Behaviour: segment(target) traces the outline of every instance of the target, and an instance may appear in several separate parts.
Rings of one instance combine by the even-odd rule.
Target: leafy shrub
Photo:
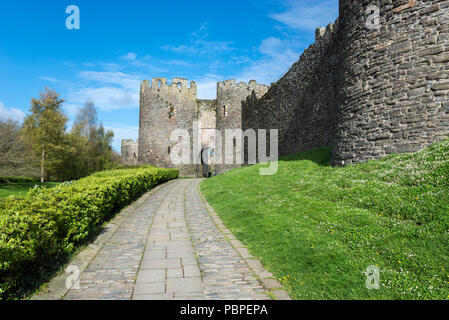
[[[92,232],[108,220],[115,211],[140,194],[159,184],[178,177],[178,170],[149,167],[135,169],[104,171],[72,183],[61,185],[52,189],[40,188],[34,188],[24,197],[11,197],[4,200],[0,205],[0,298],[9,298],[23,283],[23,278],[30,274],[35,275],[49,267],[60,257],[73,253],[76,248],[88,239]]]

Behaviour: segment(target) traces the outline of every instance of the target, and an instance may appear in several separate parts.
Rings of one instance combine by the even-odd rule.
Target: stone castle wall
[[[143,81],[141,85],[140,102],[139,149],[139,154],[138,161],[142,164],[149,164],[160,167],[171,168],[175,167],[170,159],[171,150],[178,142],[171,142],[170,138],[173,131],[179,128],[186,129],[192,137],[193,133],[193,121],[197,119],[197,91],[196,84],[192,81],[188,87],[188,81],[184,79],[173,79],[172,84],[167,84],[166,78],[157,78],[152,80],[151,87],[148,80]],[[180,174],[184,176],[195,176],[197,169],[194,165],[175,166],[180,169]]]
[[[336,136],[333,146],[333,163],[343,165],[382,157],[391,153],[413,152],[426,147],[432,142],[446,138],[449,132],[449,1],[380,1],[380,30],[371,31],[364,28],[364,9],[369,5],[370,1],[345,0],[340,2],[340,19],[345,22],[342,27],[345,54],[342,61],[344,69],[338,120],[336,128]]]
[[[305,50],[300,59],[277,83],[273,84],[265,95],[259,100],[256,95],[252,95],[243,103],[242,116],[244,129],[279,129],[279,155],[296,154],[308,150],[331,144],[337,115],[337,102],[338,88],[340,81],[340,55],[341,43],[340,36],[333,25],[329,25],[326,29],[318,29],[316,35],[316,43]]]
[[[137,165],[138,163],[138,143],[128,139],[129,140],[122,140],[121,151],[121,155],[122,155],[121,159],[122,164],[129,165]]]
[[[259,99],[253,95],[242,104],[242,128],[265,129],[279,129],[279,150],[281,155],[293,154],[324,146],[331,146],[333,151],[332,162],[337,165],[344,165],[382,157],[390,153],[411,152],[427,147],[430,143],[445,138],[449,132],[449,1],[411,1],[385,0],[375,3],[369,0],[340,0],[340,15],[336,22],[324,28],[317,29],[315,44],[311,45],[292,68]],[[379,4],[381,30],[371,30],[366,27],[368,5]]]
[[[226,129],[242,129],[242,101],[245,101],[252,94],[257,97],[260,97],[267,92],[268,86],[260,84],[253,80],[248,83],[243,82],[237,83],[234,79],[217,83],[217,112],[216,114],[217,128],[222,137],[222,151],[223,163],[225,154],[226,142],[229,146],[232,144],[234,159],[236,159],[236,153],[237,143],[225,140]],[[215,166],[217,173],[222,173],[231,169],[241,166],[234,160],[234,164],[228,164],[222,163]]]
[[[205,100],[197,99],[196,84],[192,81],[188,88],[188,81],[184,79],[173,79],[170,85],[165,78],[154,78],[151,83],[147,79],[141,83],[140,103],[140,118],[138,156],[138,162],[142,164],[149,164],[157,166],[180,169],[181,176],[194,176],[201,177],[204,173],[215,171],[220,173],[241,165],[226,165],[212,163],[216,149],[216,140],[215,129],[222,130],[224,139],[225,129],[241,129],[242,125],[241,114],[241,103],[253,92],[257,97],[261,97],[267,90],[267,86],[258,84],[254,81],[247,83],[236,83],[234,79],[217,84],[217,100]],[[170,141],[171,133],[177,129],[184,129],[189,132],[191,149],[190,158],[193,164],[175,165],[171,162],[170,155],[173,148],[178,142]],[[195,122],[200,125],[199,130],[200,144],[196,150],[193,142]],[[207,162],[208,166],[206,170],[201,163],[193,163],[194,157],[201,159],[204,150],[209,154]],[[222,144],[223,148],[225,142],[223,138]]]
[[[448,137],[449,130],[449,0],[432,1],[416,0],[407,1],[403,0],[340,0],[340,14],[335,23],[316,30],[316,40],[284,76],[270,87],[251,81],[247,84],[229,80],[217,83],[217,100],[198,100],[196,96],[196,84],[192,81],[189,88],[186,79],[174,79],[169,86],[165,78],[153,79],[151,86],[148,81],[143,81],[141,89],[140,127],[138,158],[139,163],[172,168],[169,148],[176,144],[169,141],[171,132],[178,128],[187,129],[192,136],[194,120],[201,120],[201,149],[214,149],[216,140],[212,133],[216,127],[222,135],[222,155],[225,155],[225,129],[279,129],[279,155],[290,155],[325,146],[332,147],[332,164],[345,165],[383,157],[391,153],[412,152],[426,147],[433,142]],[[367,28],[366,24],[373,12],[367,9],[376,4],[380,10],[380,29]],[[201,168],[197,165],[180,166],[181,175],[201,176]],[[215,171],[221,173],[240,165],[215,164]]]

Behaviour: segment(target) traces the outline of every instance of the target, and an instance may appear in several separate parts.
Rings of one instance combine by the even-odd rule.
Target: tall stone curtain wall
[[[426,147],[432,142],[443,139],[449,135],[449,1],[380,1],[380,30],[369,31],[365,27],[366,16],[364,12],[371,1],[340,1],[340,14],[345,35],[344,79],[342,94],[343,98],[339,111],[340,119],[337,123],[333,162],[344,165],[373,158],[379,158],[391,153],[413,152]]]
[[[340,36],[335,25],[330,25],[325,29],[318,29],[315,43],[305,50],[300,59],[277,83],[273,84],[265,95],[259,100],[254,94],[243,103],[242,117],[244,129],[279,129],[279,155],[285,155],[294,154],[324,146],[329,146],[332,141],[338,107],[337,96],[341,73],[340,57],[341,47]]]
[[[143,81],[141,85],[140,104],[139,149],[139,163],[148,164],[168,168],[175,168],[170,159],[171,150],[178,142],[171,142],[170,137],[173,131],[179,128],[186,129],[192,138],[193,134],[193,122],[197,120],[197,88],[195,83],[191,82],[189,88],[187,79],[173,79],[172,84],[167,84],[166,78],[152,79],[151,87],[148,80]],[[196,165],[190,165],[186,164],[177,166],[182,176],[196,176],[198,169]],[[192,153],[189,158],[192,159]]]
[[[306,50],[297,63],[259,100],[253,95],[244,102],[242,108],[242,125],[244,129],[279,128],[279,150],[281,155],[293,154],[324,146],[332,146],[332,162],[336,165],[344,165],[382,157],[391,153],[411,152],[424,148],[434,141],[443,139],[449,135],[449,1],[412,1],[384,0],[380,1],[358,0],[340,0],[340,16],[335,23],[325,28],[317,29],[316,42]],[[377,4],[380,10],[380,30],[366,28],[367,17],[373,12],[367,10],[371,4]]]

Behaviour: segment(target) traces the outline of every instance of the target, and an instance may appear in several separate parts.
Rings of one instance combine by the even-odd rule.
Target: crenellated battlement
[[[226,100],[230,97],[234,96],[236,100],[231,104],[237,104],[241,101],[247,100],[245,99],[254,93],[258,98],[262,97],[269,89],[269,86],[262,84],[258,84],[255,80],[251,80],[247,83],[245,82],[241,82],[237,83],[235,79],[231,79],[217,83],[217,98],[220,104],[224,104],[220,101]],[[240,109],[240,104],[237,108]]]
[[[239,90],[247,90],[249,89],[259,91],[268,90],[269,86],[262,84],[258,84],[255,80],[251,80],[247,83],[245,82],[241,82],[237,83],[235,79],[229,79],[231,80],[227,80],[220,82],[218,82],[217,85],[218,90],[228,91]]]
[[[160,77],[162,78],[154,78],[150,81],[148,80],[144,80],[141,85],[141,90],[144,91],[148,90],[160,92],[164,92],[172,94],[186,94],[192,97],[196,98],[197,94],[197,86],[195,82],[191,81],[189,86],[188,79],[180,78],[173,78],[171,82],[172,83],[168,83],[167,78]]]
[[[333,38],[333,37],[336,33],[339,27],[339,19],[337,19],[334,23],[330,23],[325,27],[318,27],[315,31],[315,44],[319,43],[320,42],[327,42],[334,39]]]

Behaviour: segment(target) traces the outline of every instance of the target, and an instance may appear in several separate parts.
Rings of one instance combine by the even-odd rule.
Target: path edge
[[[267,271],[263,266],[260,260],[250,254],[246,246],[240,241],[234,235],[225,225],[211,205],[207,201],[200,188],[200,185],[203,179],[195,186],[210,216],[219,230],[238,253],[248,266],[253,273],[261,282],[271,295],[275,297],[275,300],[292,300],[287,291],[278,281],[271,272]]]

